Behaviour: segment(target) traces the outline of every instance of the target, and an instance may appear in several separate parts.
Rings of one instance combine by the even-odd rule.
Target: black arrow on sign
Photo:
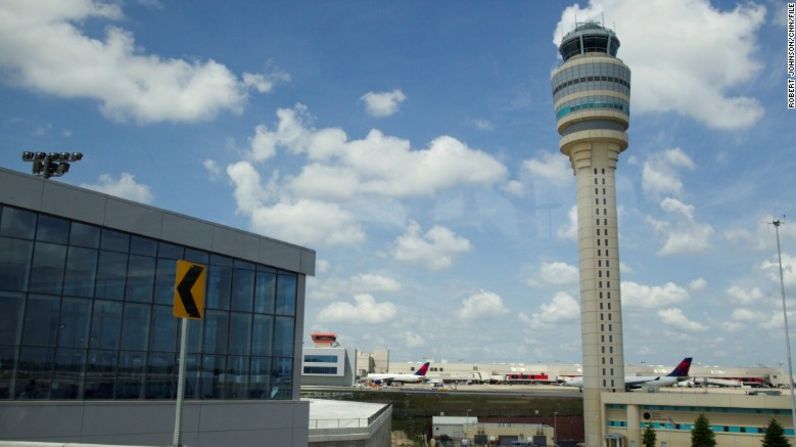
[[[184,307],[189,316],[195,318],[201,318],[201,315],[197,307],[191,292],[191,290],[194,285],[203,271],[203,267],[195,265],[192,265],[187,272],[177,287],[178,292]]]

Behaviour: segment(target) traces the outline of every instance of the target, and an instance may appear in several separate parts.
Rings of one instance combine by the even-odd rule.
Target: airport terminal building
[[[132,443],[143,445],[169,444],[173,427],[179,339],[178,320],[171,315],[177,258],[208,266],[205,317],[189,323],[183,442],[194,446],[253,445],[267,438],[281,445],[305,446],[308,439],[308,403],[299,401],[305,278],[314,274],[315,252],[309,249],[66,184],[0,168],[0,440],[21,440]]]

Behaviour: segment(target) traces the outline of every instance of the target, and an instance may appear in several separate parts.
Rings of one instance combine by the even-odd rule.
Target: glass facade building
[[[186,391],[187,399],[292,399],[294,371],[297,303],[299,277],[297,273],[217,253],[9,205],[0,205],[0,400],[79,400],[172,399],[176,396],[179,337],[178,320],[172,314],[176,259],[185,259],[208,266],[205,318],[189,322]]]

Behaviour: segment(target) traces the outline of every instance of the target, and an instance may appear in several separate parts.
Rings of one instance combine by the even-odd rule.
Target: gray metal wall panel
[[[214,227],[212,224],[198,221],[179,215],[164,212],[162,220],[162,230],[161,234],[163,239],[185,245],[206,250],[211,250]]]
[[[310,276],[314,276],[315,274],[316,252],[309,250],[302,250],[301,252],[300,271]]]
[[[143,235],[223,254],[300,273],[314,275],[315,252],[310,249],[186,216],[90,190],[62,183],[56,180],[47,180],[0,167],[0,202],[11,205]]]
[[[7,175],[0,175],[0,201],[13,205],[27,208],[38,209],[41,205],[41,201],[43,186],[42,181],[35,178],[11,171],[0,171],[1,174],[10,173]]]
[[[103,223],[106,210],[106,204],[108,197],[88,190],[71,187],[49,181],[43,182],[43,191],[40,211],[90,223],[100,225]]]
[[[270,239],[261,239],[258,259],[263,263],[271,265],[277,265],[281,268],[288,270],[299,272],[301,265],[301,257],[300,250],[297,250],[296,247],[287,246]]]
[[[244,257],[247,259],[258,259],[259,251],[260,237],[240,231],[223,227],[217,226],[214,229],[212,239],[212,250],[221,253],[238,254],[237,257]]]
[[[308,447],[309,432],[309,428],[296,428],[293,433],[293,443],[289,445],[292,447]]]
[[[15,439],[35,437],[42,439],[61,436],[71,439],[76,439],[80,437],[83,415],[82,405],[55,405],[44,407],[27,405],[23,404],[17,405],[0,405],[0,432],[3,436],[0,439]],[[36,417],[29,417],[34,413]]]
[[[104,220],[103,225],[113,228],[154,238],[161,238],[162,230],[162,222],[163,214],[150,207],[112,197],[108,197],[106,205]]]
[[[303,332],[303,318],[295,318],[294,337],[294,349],[299,348],[294,353],[293,373],[292,384],[293,382],[292,400],[299,400],[301,388],[303,356],[302,348]],[[297,316],[303,316],[305,309],[305,299],[306,279],[305,275],[299,274],[297,284],[297,292],[295,314]]]
[[[169,445],[173,434],[174,402],[162,401],[79,401],[72,403],[39,401],[35,402],[0,401],[0,434],[7,440],[94,442],[120,444],[157,445]],[[271,445],[306,445],[309,419],[309,402],[299,401],[186,401],[183,424],[183,440],[185,445],[215,447],[241,447]]]

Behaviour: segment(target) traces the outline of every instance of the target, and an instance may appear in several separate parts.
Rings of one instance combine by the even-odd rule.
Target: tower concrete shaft
[[[559,50],[565,62],[551,75],[561,152],[569,157],[576,178],[577,198],[583,378],[584,417],[586,444],[590,447],[602,446],[602,436],[606,428],[602,416],[600,392],[624,391],[624,372],[615,174],[619,154],[629,145],[625,131],[629,124],[630,69],[615,56],[620,43],[612,31],[592,22],[578,26],[564,37]]]

